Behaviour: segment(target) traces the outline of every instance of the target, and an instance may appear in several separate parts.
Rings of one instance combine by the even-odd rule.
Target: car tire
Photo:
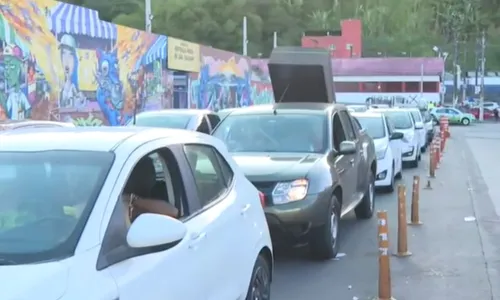
[[[326,223],[318,227],[312,229],[309,235],[309,246],[312,258],[319,260],[325,260],[335,258],[338,252],[339,242],[338,244],[339,228],[341,211],[340,204],[336,196],[333,194],[331,201],[331,208]]]
[[[364,195],[362,200],[355,209],[355,214],[357,219],[368,219],[373,216],[375,201],[375,179],[374,175],[370,172],[367,190]]]
[[[464,118],[461,120],[461,124],[465,126],[471,125],[470,124],[470,119],[466,118]]]
[[[255,263],[246,297],[245,300],[262,299],[271,299],[271,268],[265,258],[261,255],[259,255]]]

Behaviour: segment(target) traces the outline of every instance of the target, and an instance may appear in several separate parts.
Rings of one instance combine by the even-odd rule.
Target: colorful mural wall
[[[71,121],[79,125],[95,126],[104,124],[113,126],[125,124],[131,117],[137,103],[137,110],[171,107],[168,88],[171,78],[166,69],[167,37],[150,34],[137,30],[101,21],[96,11],[50,0],[25,1],[17,0],[0,0],[0,48],[0,119],[10,119],[17,120],[26,118]]]
[[[169,37],[151,34],[138,30],[102,21],[96,11],[51,0],[0,0],[0,120],[8,119],[19,120],[27,118],[71,122],[81,126],[124,125],[130,120],[135,112],[165,108],[207,108],[216,110],[228,107],[239,107],[273,102],[269,82],[253,75],[251,61],[247,57]]]
[[[252,79],[251,77],[252,85],[252,97],[254,105],[264,104],[268,104],[274,102],[274,97],[273,95],[271,82],[267,62],[268,64],[268,59],[252,59],[251,61]]]

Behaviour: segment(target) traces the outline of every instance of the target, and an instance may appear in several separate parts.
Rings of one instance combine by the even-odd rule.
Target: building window
[[[362,84],[362,88],[363,92],[373,93],[382,92],[380,83],[376,82],[365,82]]]
[[[434,93],[439,92],[439,84],[436,82],[424,82],[423,85],[423,92],[428,93]]]
[[[406,82],[406,85],[405,92],[411,93],[420,92],[420,82]]]
[[[352,93],[359,92],[359,84],[356,82],[334,82],[335,90],[335,92],[337,92]]]
[[[386,83],[382,83],[382,90],[383,92],[392,93],[400,93],[403,91],[402,86],[402,82],[384,82]]]

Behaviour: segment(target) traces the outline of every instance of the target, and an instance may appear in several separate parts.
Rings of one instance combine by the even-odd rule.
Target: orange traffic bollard
[[[441,140],[440,136],[437,136],[436,138],[435,155],[435,169],[439,169],[440,162],[441,158]]]
[[[388,254],[389,250],[389,235],[388,228],[387,211],[377,211],[378,225],[378,235],[379,257],[379,261],[378,296],[378,300],[393,300],[392,296],[392,292],[390,268],[390,259]]]
[[[398,188],[398,232],[397,251],[396,256],[401,257],[406,257],[411,255],[411,252],[408,251],[408,244],[407,227],[406,204],[406,187],[403,185],[399,185]]]
[[[451,135],[449,129],[449,119],[446,117],[444,117],[444,121],[443,128],[445,133],[445,137],[447,140],[450,136]]]
[[[435,178],[436,160],[436,144],[433,140],[431,143],[429,157],[429,177],[431,178]]]
[[[409,225],[421,225],[424,224],[420,221],[419,216],[419,201],[420,181],[420,177],[418,176],[414,176],[413,179],[412,194],[411,209],[410,220]]]

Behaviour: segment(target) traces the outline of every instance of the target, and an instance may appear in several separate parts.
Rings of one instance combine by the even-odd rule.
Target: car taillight
[[[265,207],[265,195],[261,192],[259,190],[259,195],[260,201],[262,206]]]

